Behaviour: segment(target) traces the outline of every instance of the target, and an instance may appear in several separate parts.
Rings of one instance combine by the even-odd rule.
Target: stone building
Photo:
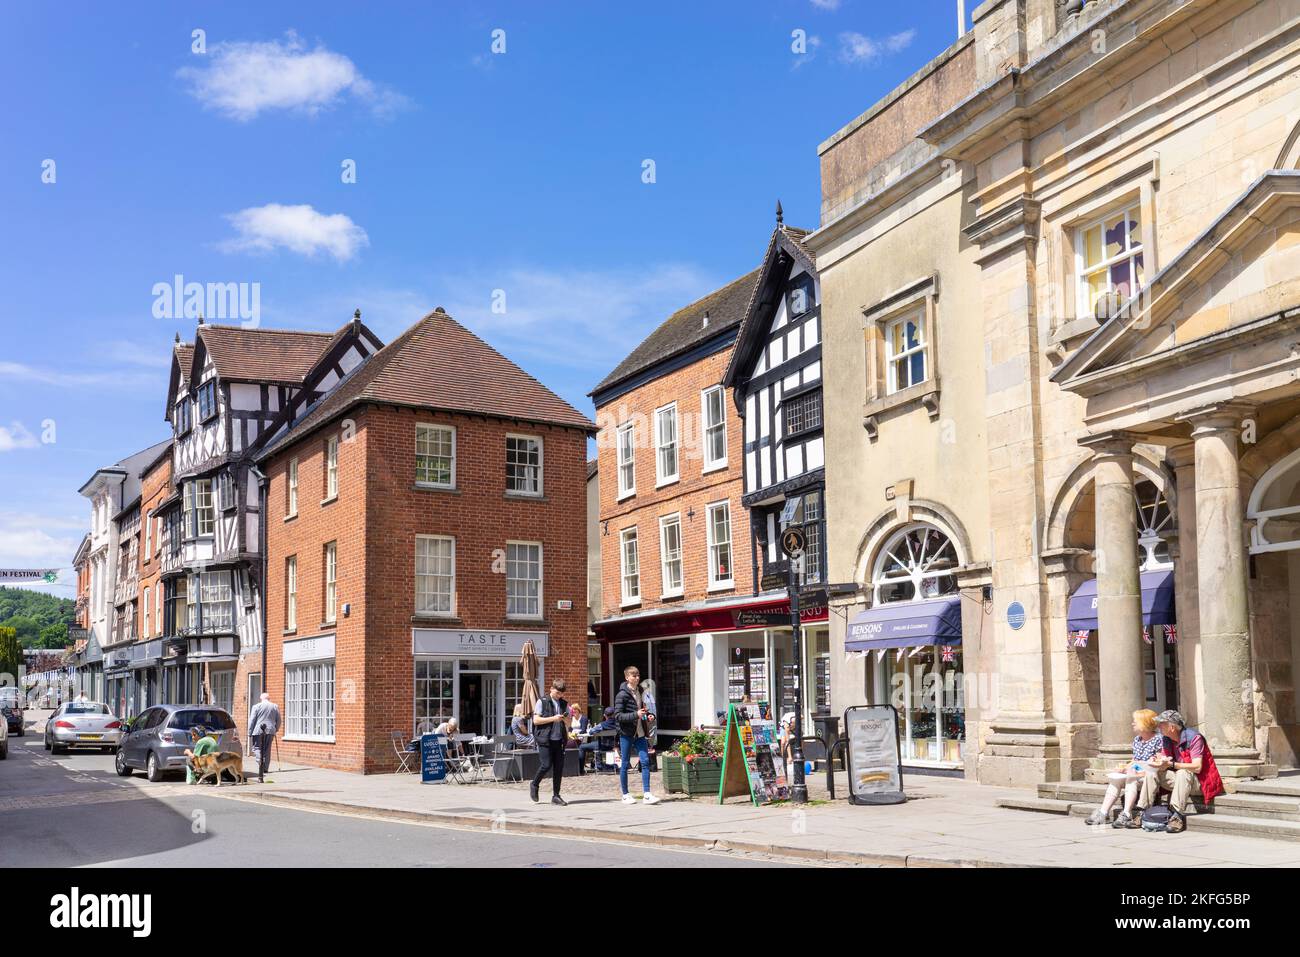
[[[953,770],[987,783],[1026,785],[1081,777],[1086,768],[1127,751],[1129,713],[1138,707],[1177,707],[1207,734],[1225,774],[1264,775],[1296,762],[1295,666],[1300,662],[1300,609],[1295,602],[1300,427],[1295,328],[1300,322],[1300,172],[1300,4],[1293,0],[1102,0],[987,0],[972,11],[972,30],[821,146],[822,226],[803,241],[815,255],[822,282],[827,420],[828,579],[857,591],[831,601],[832,685],[835,707],[893,698],[904,707],[906,762]],[[888,636],[899,616],[914,623],[913,641]]]

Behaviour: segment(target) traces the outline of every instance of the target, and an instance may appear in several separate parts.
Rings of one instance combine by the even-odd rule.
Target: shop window
[[[660,518],[660,538],[662,597],[675,597],[683,594],[683,574],[681,528],[680,514]]]
[[[690,681],[692,640],[688,638],[652,641],[648,675],[643,674],[643,684],[646,690],[653,695],[658,727],[662,730],[685,731],[691,729],[691,686]]]
[[[419,535],[416,539],[415,582],[416,591],[415,610],[417,614],[454,615],[455,579],[455,541],[452,537]]]
[[[621,591],[623,605],[640,602],[638,538],[637,528],[633,527],[622,531],[620,535]]]
[[[540,618],[542,614],[542,546],[538,543],[516,543],[507,543],[506,563],[507,617],[520,618]]]
[[[728,588],[734,586],[732,563],[731,534],[731,527],[728,501],[707,506],[707,541],[709,564],[709,588]]]
[[[540,496],[543,490],[542,479],[542,439],[532,436],[510,435],[506,439],[506,488],[508,492],[521,495]]]
[[[636,489],[635,480],[635,430],[634,423],[628,423],[619,427],[617,433],[617,457],[618,497],[623,497],[635,494]]]
[[[679,477],[677,413],[676,403],[655,410],[656,468],[656,484],[661,485],[676,481]]]
[[[455,430],[453,426],[433,425],[418,425],[416,431],[416,483],[432,487],[451,488],[455,486]]]
[[[415,665],[415,725],[414,732],[418,734],[431,731],[454,715],[454,662],[449,660],[416,660]],[[507,697],[507,703],[513,712],[513,706]]]
[[[1075,244],[1078,285],[1078,306],[1080,318],[1095,316],[1098,300],[1110,293],[1116,293],[1122,301],[1128,301],[1141,287],[1144,280],[1143,250],[1141,240],[1140,206],[1134,204],[1078,228],[1075,234]]]
[[[715,386],[701,393],[702,418],[701,438],[703,445],[704,469],[710,470],[724,467],[727,463],[727,437],[725,407],[725,389],[721,386]]]
[[[335,674],[335,662],[329,661],[285,666],[286,695],[286,737],[303,739],[332,741],[335,733],[334,698]]]

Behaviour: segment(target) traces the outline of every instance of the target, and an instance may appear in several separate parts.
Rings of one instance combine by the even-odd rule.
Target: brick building
[[[290,411],[289,428],[257,457],[266,478],[266,688],[283,709],[280,751],[286,759],[368,773],[392,770],[391,732],[413,734],[455,715],[466,732],[503,733],[523,688],[519,657],[524,641],[532,640],[542,661],[542,682],[558,675],[580,690],[586,678],[586,443],[594,427],[587,418],[438,309],[359,365],[326,397]]]
[[[674,313],[621,362],[591,393],[597,409],[603,616],[592,625],[604,648],[602,697],[611,701],[626,666],[635,664],[655,689],[661,731],[670,734],[715,721],[728,702],[749,695],[756,701],[770,701],[768,679],[788,666],[778,631],[790,618],[785,593],[763,594],[759,588],[759,556],[750,539],[742,498],[744,438],[737,405],[724,381],[741,324],[750,308],[760,270],[753,271]]]

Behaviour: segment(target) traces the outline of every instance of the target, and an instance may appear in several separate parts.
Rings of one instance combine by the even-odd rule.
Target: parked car
[[[0,760],[6,759],[8,755],[8,725],[6,721],[0,721]]]
[[[243,752],[234,719],[223,709],[215,706],[166,704],[147,709],[128,723],[117,750],[115,766],[118,775],[128,777],[137,769],[143,768],[150,782],[160,781],[165,773],[183,770],[186,762],[185,751],[191,744],[190,730],[198,725],[204,727],[217,737],[219,751]]]
[[[24,697],[20,689],[16,687],[9,686],[0,688],[0,712],[3,716],[8,731],[12,731],[18,736],[24,736],[25,732],[24,721]]]
[[[44,731],[44,749],[60,755],[73,748],[114,749],[120,744],[122,724],[105,704],[77,699],[60,705],[47,720]]]

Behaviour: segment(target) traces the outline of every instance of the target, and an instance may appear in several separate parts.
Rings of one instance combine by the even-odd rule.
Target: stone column
[[[1100,753],[1104,762],[1119,762],[1131,755],[1132,711],[1144,705],[1142,628],[1135,498],[1133,484],[1133,435],[1111,432],[1083,438],[1079,443],[1092,449],[1096,521],[1096,556],[1098,643],[1101,706]]]
[[[1195,410],[1178,418],[1193,427],[1199,632],[1205,698],[1199,728],[1206,737],[1220,767],[1236,765],[1230,773],[1251,774],[1259,769],[1242,769],[1241,765],[1259,763],[1254,734],[1253,683],[1247,592],[1247,562],[1244,535],[1244,518],[1238,474],[1238,438],[1242,419],[1253,407],[1240,403],[1224,403]]]

